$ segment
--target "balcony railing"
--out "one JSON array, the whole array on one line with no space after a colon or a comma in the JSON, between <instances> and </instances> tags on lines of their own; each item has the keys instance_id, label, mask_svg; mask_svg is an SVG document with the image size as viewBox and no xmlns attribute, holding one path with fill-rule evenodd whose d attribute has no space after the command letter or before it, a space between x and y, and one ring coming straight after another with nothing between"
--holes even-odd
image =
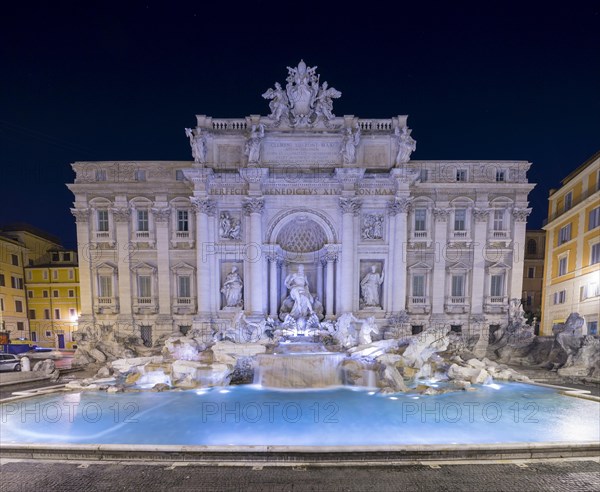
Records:
<instances>
[{"instance_id":1,"label":"balcony railing","mask_svg":"<svg viewBox=\"0 0 600 492\"><path fill-rule=\"evenodd\" d=\"M447 303L450 304L462 305L466 304L466 297L464 296L451 296L447 298Z\"/></svg>"},{"instance_id":2,"label":"balcony railing","mask_svg":"<svg viewBox=\"0 0 600 492\"><path fill-rule=\"evenodd\" d=\"M428 303L428 301L427 297L421 296L412 296L410 299L411 304L414 304L423 305Z\"/></svg>"},{"instance_id":3,"label":"balcony railing","mask_svg":"<svg viewBox=\"0 0 600 492\"><path fill-rule=\"evenodd\" d=\"M150 234L149 231L138 231L135 233L136 239L148 239L150 238Z\"/></svg>"},{"instance_id":4,"label":"balcony railing","mask_svg":"<svg viewBox=\"0 0 600 492\"><path fill-rule=\"evenodd\" d=\"M191 297L174 297L171 299L173 311L176 314L187 314L195 312L196 308L195 298Z\"/></svg>"},{"instance_id":5,"label":"balcony railing","mask_svg":"<svg viewBox=\"0 0 600 492\"><path fill-rule=\"evenodd\" d=\"M114 314L118 313L119 309L118 298L114 297L99 296L95 298L95 304L94 311L99 314L105 314L107 313Z\"/></svg>"},{"instance_id":6,"label":"balcony railing","mask_svg":"<svg viewBox=\"0 0 600 492\"><path fill-rule=\"evenodd\" d=\"M133 297L133 303L134 311L140 313L138 312L143 312L150 313L158 311L158 299L155 297Z\"/></svg>"},{"instance_id":7,"label":"balcony railing","mask_svg":"<svg viewBox=\"0 0 600 492\"><path fill-rule=\"evenodd\" d=\"M509 232L505 230L492 230L490 236L493 239L504 239L509 237Z\"/></svg>"},{"instance_id":8,"label":"balcony railing","mask_svg":"<svg viewBox=\"0 0 600 492\"><path fill-rule=\"evenodd\" d=\"M115 300L115 298L111 297L98 297L97 300L97 304L104 305L109 305L114 304Z\"/></svg>"},{"instance_id":9,"label":"balcony railing","mask_svg":"<svg viewBox=\"0 0 600 492\"><path fill-rule=\"evenodd\" d=\"M468 237L468 231L464 230L456 230L452 232L452 237L455 239L464 239Z\"/></svg>"},{"instance_id":10,"label":"balcony railing","mask_svg":"<svg viewBox=\"0 0 600 492\"><path fill-rule=\"evenodd\" d=\"M175 234L175 238L180 239L189 239L190 235L190 232L188 231L176 231Z\"/></svg>"},{"instance_id":11,"label":"balcony railing","mask_svg":"<svg viewBox=\"0 0 600 492\"><path fill-rule=\"evenodd\" d=\"M418 239L427 239L428 237L428 231L413 231L413 238Z\"/></svg>"},{"instance_id":12,"label":"balcony railing","mask_svg":"<svg viewBox=\"0 0 600 492\"><path fill-rule=\"evenodd\" d=\"M486 302L492 304L507 304L507 297L505 296L489 296L486 298Z\"/></svg>"}]
</instances>

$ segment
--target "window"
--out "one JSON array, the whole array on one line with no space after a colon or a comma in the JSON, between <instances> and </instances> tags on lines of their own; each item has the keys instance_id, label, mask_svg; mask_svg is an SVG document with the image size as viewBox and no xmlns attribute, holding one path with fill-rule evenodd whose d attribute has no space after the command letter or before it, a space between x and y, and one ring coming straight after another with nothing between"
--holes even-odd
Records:
<instances>
[{"instance_id":1,"label":"window","mask_svg":"<svg viewBox=\"0 0 600 492\"><path fill-rule=\"evenodd\" d=\"M27 279L28 281L32 281L33 275L32 276L32 271L27 271Z\"/></svg>"},{"instance_id":2,"label":"window","mask_svg":"<svg viewBox=\"0 0 600 492\"><path fill-rule=\"evenodd\" d=\"M460 169L456 170L456 181L459 182L466 182L467 180L467 171L464 169Z\"/></svg>"},{"instance_id":3,"label":"window","mask_svg":"<svg viewBox=\"0 0 600 492\"><path fill-rule=\"evenodd\" d=\"M189 231L188 215L188 211L186 210L178 210L177 213L177 231L181 232L185 232Z\"/></svg>"},{"instance_id":4,"label":"window","mask_svg":"<svg viewBox=\"0 0 600 492\"><path fill-rule=\"evenodd\" d=\"M19 289L23 290L24 289L24 285L23 278L12 276L11 277L11 287L14 289Z\"/></svg>"},{"instance_id":5,"label":"window","mask_svg":"<svg viewBox=\"0 0 600 492\"><path fill-rule=\"evenodd\" d=\"M46 332L45 330L45 337L47 338L51 338L52 336L52 332L47 330Z\"/></svg>"},{"instance_id":6,"label":"window","mask_svg":"<svg viewBox=\"0 0 600 492\"><path fill-rule=\"evenodd\" d=\"M67 252L66 251L63 255L63 260L66 261L71 261L71 253Z\"/></svg>"},{"instance_id":7,"label":"window","mask_svg":"<svg viewBox=\"0 0 600 492\"><path fill-rule=\"evenodd\" d=\"M465 231L466 229L466 209L455 209L454 216L454 230L457 231Z\"/></svg>"},{"instance_id":8,"label":"window","mask_svg":"<svg viewBox=\"0 0 600 492\"><path fill-rule=\"evenodd\" d=\"M30 309L29 312L29 317L31 320L35 320L36 318L36 313L35 309Z\"/></svg>"},{"instance_id":9,"label":"window","mask_svg":"<svg viewBox=\"0 0 600 492\"><path fill-rule=\"evenodd\" d=\"M101 275L99 278L99 297L112 297L112 276L105 275Z\"/></svg>"},{"instance_id":10,"label":"window","mask_svg":"<svg viewBox=\"0 0 600 492\"><path fill-rule=\"evenodd\" d=\"M567 225L561 228L559 232L558 245L564 244L564 243L569 241L571 238L571 224L567 224Z\"/></svg>"},{"instance_id":11,"label":"window","mask_svg":"<svg viewBox=\"0 0 600 492\"><path fill-rule=\"evenodd\" d=\"M97 224L99 233L100 232L108 232L109 230L109 225L108 210L98 210L97 213L97 219L98 223Z\"/></svg>"},{"instance_id":12,"label":"window","mask_svg":"<svg viewBox=\"0 0 600 492\"><path fill-rule=\"evenodd\" d=\"M43 278L44 280L48 280L48 272L49 271L45 270L43 272Z\"/></svg>"},{"instance_id":13,"label":"window","mask_svg":"<svg viewBox=\"0 0 600 492\"><path fill-rule=\"evenodd\" d=\"M24 330L24 322L19 322L21 321L17 322L17 330L22 331Z\"/></svg>"},{"instance_id":14,"label":"window","mask_svg":"<svg viewBox=\"0 0 600 492\"><path fill-rule=\"evenodd\" d=\"M138 278L138 297L143 298L147 298L151 297L151 276L145 275L139 275Z\"/></svg>"},{"instance_id":15,"label":"window","mask_svg":"<svg viewBox=\"0 0 600 492\"><path fill-rule=\"evenodd\" d=\"M74 278L74 271L73 269L69 269L68 272L68 276L69 280L73 280Z\"/></svg>"},{"instance_id":16,"label":"window","mask_svg":"<svg viewBox=\"0 0 600 492\"><path fill-rule=\"evenodd\" d=\"M528 267L527 276L527 278L535 278L535 267Z\"/></svg>"},{"instance_id":17,"label":"window","mask_svg":"<svg viewBox=\"0 0 600 492\"><path fill-rule=\"evenodd\" d=\"M19 266L18 255L15 254L11 254L11 261L13 266Z\"/></svg>"},{"instance_id":18,"label":"window","mask_svg":"<svg viewBox=\"0 0 600 492\"><path fill-rule=\"evenodd\" d=\"M590 255L590 265L597 264L595 263L600 263L600 242L592 245Z\"/></svg>"},{"instance_id":19,"label":"window","mask_svg":"<svg viewBox=\"0 0 600 492\"><path fill-rule=\"evenodd\" d=\"M4 311L4 299L2 298L0 298L0 311Z\"/></svg>"},{"instance_id":20,"label":"window","mask_svg":"<svg viewBox=\"0 0 600 492\"><path fill-rule=\"evenodd\" d=\"M52 255L52 261L54 262L58 262L59 260L59 253L57 252L53 252Z\"/></svg>"},{"instance_id":21,"label":"window","mask_svg":"<svg viewBox=\"0 0 600 492\"><path fill-rule=\"evenodd\" d=\"M526 306L531 306L533 301L533 294L531 295L527 295L526 300Z\"/></svg>"},{"instance_id":22,"label":"window","mask_svg":"<svg viewBox=\"0 0 600 492\"><path fill-rule=\"evenodd\" d=\"M43 290L43 298L48 298L48 294L49 294L48 290Z\"/></svg>"},{"instance_id":23,"label":"window","mask_svg":"<svg viewBox=\"0 0 600 492\"><path fill-rule=\"evenodd\" d=\"M423 325L412 325L411 327L411 331L412 335L416 335L422 332L423 330Z\"/></svg>"},{"instance_id":24,"label":"window","mask_svg":"<svg viewBox=\"0 0 600 492\"><path fill-rule=\"evenodd\" d=\"M176 180L179 181L183 181L184 179L184 174L182 170L176 170L175 175Z\"/></svg>"},{"instance_id":25,"label":"window","mask_svg":"<svg viewBox=\"0 0 600 492\"><path fill-rule=\"evenodd\" d=\"M54 311L54 317L56 320L60 320L61 318L60 310L59 308L55 308Z\"/></svg>"},{"instance_id":26,"label":"window","mask_svg":"<svg viewBox=\"0 0 600 492\"><path fill-rule=\"evenodd\" d=\"M0 274L0 287L4 287L5 285L5 276L4 274Z\"/></svg>"},{"instance_id":27,"label":"window","mask_svg":"<svg viewBox=\"0 0 600 492\"><path fill-rule=\"evenodd\" d=\"M451 296L456 297L464 297L464 292L465 280L464 275L452 275L451 288Z\"/></svg>"},{"instance_id":28,"label":"window","mask_svg":"<svg viewBox=\"0 0 600 492\"><path fill-rule=\"evenodd\" d=\"M15 311L19 313L22 313L23 311L23 302L20 300L15 300Z\"/></svg>"},{"instance_id":29,"label":"window","mask_svg":"<svg viewBox=\"0 0 600 492\"><path fill-rule=\"evenodd\" d=\"M148 210L138 210L137 213L137 230L141 232L147 232L149 229Z\"/></svg>"},{"instance_id":30,"label":"window","mask_svg":"<svg viewBox=\"0 0 600 492\"><path fill-rule=\"evenodd\" d=\"M559 257L558 270L558 276L566 275L567 271L567 257L565 256L560 258Z\"/></svg>"},{"instance_id":31,"label":"window","mask_svg":"<svg viewBox=\"0 0 600 492\"><path fill-rule=\"evenodd\" d=\"M498 209L494 210L494 230L496 231L500 231L504 230L504 211L502 210L496 210Z\"/></svg>"},{"instance_id":32,"label":"window","mask_svg":"<svg viewBox=\"0 0 600 492\"><path fill-rule=\"evenodd\" d=\"M600 225L600 207L595 208L589 212L589 223L588 230L592 230Z\"/></svg>"},{"instance_id":33,"label":"window","mask_svg":"<svg viewBox=\"0 0 600 492\"><path fill-rule=\"evenodd\" d=\"M505 171L503 170L496 170L496 182L504 182L505 180Z\"/></svg>"},{"instance_id":34,"label":"window","mask_svg":"<svg viewBox=\"0 0 600 492\"><path fill-rule=\"evenodd\" d=\"M596 320L594 321L590 321L587 326L588 328L588 334L591 335L598 335L598 321Z\"/></svg>"},{"instance_id":35,"label":"window","mask_svg":"<svg viewBox=\"0 0 600 492\"><path fill-rule=\"evenodd\" d=\"M462 333L462 325L451 325L451 327L450 331L456 333Z\"/></svg>"},{"instance_id":36,"label":"window","mask_svg":"<svg viewBox=\"0 0 600 492\"><path fill-rule=\"evenodd\" d=\"M57 290L53 290L53 297L57 298L58 296L59 298L59 291Z\"/></svg>"},{"instance_id":37,"label":"window","mask_svg":"<svg viewBox=\"0 0 600 492\"><path fill-rule=\"evenodd\" d=\"M562 290L554 293L553 300L553 304L561 304L566 302L566 290Z\"/></svg>"},{"instance_id":38,"label":"window","mask_svg":"<svg viewBox=\"0 0 600 492\"><path fill-rule=\"evenodd\" d=\"M28 294L28 298L33 298L33 291L30 290L26 293Z\"/></svg>"},{"instance_id":39,"label":"window","mask_svg":"<svg viewBox=\"0 0 600 492\"><path fill-rule=\"evenodd\" d=\"M50 309L44 309L44 319L49 320L50 318Z\"/></svg>"},{"instance_id":40,"label":"window","mask_svg":"<svg viewBox=\"0 0 600 492\"><path fill-rule=\"evenodd\" d=\"M53 280L57 280L58 278L58 272L59 274L58 270L53 270L52 273Z\"/></svg>"},{"instance_id":41,"label":"window","mask_svg":"<svg viewBox=\"0 0 600 492\"><path fill-rule=\"evenodd\" d=\"M418 208L416 209L415 210L415 218L414 216L415 224L415 228L414 226L415 231L426 231L426 209L422 208Z\"/></svg>"},{"instance_id":42,"label":"window","mask_svg":"<svg viewBox=\"0 0 600 492\"><path fill-rule=\"evenodd\" d=\"M495 274L490 277L491 282L490 287L490 295L493 297L503 297L503 292L504 276L501 274Z\"/></svg>"},{"instance_id":43,"label":"window","mask_svg":"<svg viewBox=\"0 0 600 492\"><path fill-rule=\"evenodd\" d=\"M31 332L31 341L36 342L37 340L37 333L35 332Z\"/></svg>"},{"instance_id":44,"label":"window","mask_svg":"<svg viewBox=\"0 0 600 492\"><path fill-rule=\"evenodd\" d=\"M72 308L69 308L69 314L70 318L76 317L76 309Z\"/></svg>"},{"instance_id":45,"label":"window","mask_svg":"<svg viewBox=\"0 0 600 492\"><path fill-rule=\"evenodd\" d=\"M190 276L178 276L178 298L191 298L190 281Z\"/></svg>"},{"instance_id":46,"label":"window","mask_svg":"<svg viewBox=\"0 0 600 492\"><path fill-rule=\"evenodd\" d=\"M586 285L580 287L580 300L583 301L590 298L597 297L600 293L599 286L597 282L591 282Z\"/></svg>"},{"instance_id":47,"label":"window","mask_svg":"<svg viewBox=\"0 0 600 492\"><path fill-rule=\"evenodd\" d=\"M136 170L134 176L135 181L146 181L146 171L144 170Z\"/></svg>"},{"instance_id":48,"label":"window","mask_svg":"<svg viewBox=\"0 0 600 492\"><path fill-rule=\"evenodd\" d=\"M107 177L106 170L96 170L95 175L96 182L97 181L106 181L107 179Z\"/></svg>"},{"instance_id":49,"label":"window","mask_svg":"<svg viewBox=\"0 0 600 492\"><path fill-rule=\"evenodd\" d=\"M537 253L537 241L534 239L529 239L527 243L527 254L532 255L538 254Z\"/></svg>"},{"instance_id":50,"label":"window","mask_svg":"<svg viewBox=\"0 0 600 492\"><path fill-rule=\"evenodd\" d=\"M412 281L412 295L415 297L425 297L425 275L414 275Z\"/></svg>"},{"instance_id":51,"label":"window","mask_svg":"<svg viewBox=\"0 0 600 492\"><path fill-rule=\"evenodd\" d=\"M68 297L75 297L74 292L74 290L70 289L68 292Z\"/></svg>"},{"instance_id":52,"label":"window","mask_svg":"<svg viewBox=\"0 0 600 492\"><path fill-rule=\"evenodd\" d=\"M427 182L428 180L428 170L426 169L421 169L420 171L420 175L419 177L421 182Z\"/></svg>"},{"instance_id":53,"label":"window","mask_svg":"<svg viewBox=\"0 0 600 492\"><path fill-rule=\"evenodd\" d=\"M572 192L569 192L565 195L564 200L564 211L565 211L569 210L572 206Z\"/></svg>"}]
</instances>

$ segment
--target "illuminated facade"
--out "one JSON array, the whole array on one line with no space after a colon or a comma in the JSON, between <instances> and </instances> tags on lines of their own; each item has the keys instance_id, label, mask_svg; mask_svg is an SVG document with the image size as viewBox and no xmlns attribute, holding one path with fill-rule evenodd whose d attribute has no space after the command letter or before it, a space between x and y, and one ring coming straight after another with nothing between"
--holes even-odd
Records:
<instances>
[{"instance_id":1,"label":"illuminated facade","mask_svg":"<svg viewBox=\"0 0 600 492\"><path fill-rule=\"evenodd\" d=\"M588 333L597 333L599 312L600 250L600 152L598 152L565 178L559 190L552 190L549 197L548 223L543 227L546 232L546 255L544 271L544 288L542 314L542 335L551 335L553 326L564 321L571 312L577 312L586 318Z\"/></svg>"}]
</instances>

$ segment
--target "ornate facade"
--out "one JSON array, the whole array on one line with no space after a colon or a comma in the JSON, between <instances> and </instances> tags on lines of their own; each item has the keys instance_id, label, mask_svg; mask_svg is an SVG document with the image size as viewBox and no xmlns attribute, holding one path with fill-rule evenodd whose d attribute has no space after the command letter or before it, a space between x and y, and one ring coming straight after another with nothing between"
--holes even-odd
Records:
<instances>
[{"instance_id":1,"label":"ornate facade","mask_svg":"<svg viewBox=\"0 0 600 492\"><path fill-rule=\"evenodd\" d=\"M286 88L277 83L262 96L270 100L271 115L227 120L198 115L196 128L186 130L194 162L74 162L76 180L68 186L75 196L73 212L77 220L83 321L137 329L149 344L163 334L194 326L210 332L219 321L229 324L242 309L247 317L283 319L290 306L286 278L303 266L313 310L322 318L334 319L347 312L374 317L381 327L399 325L415 332L433 323L444 323L465 329L487 330L487 326L507 324L509 299L521 297L528 193L533 187L525 177L530 164L522 161L410 161L416 144L407 125L407 115L377 120L333 115L333 100L342 94L320 80L315 68L302 63L289 71Z\"/></svg>"}]
</instances>

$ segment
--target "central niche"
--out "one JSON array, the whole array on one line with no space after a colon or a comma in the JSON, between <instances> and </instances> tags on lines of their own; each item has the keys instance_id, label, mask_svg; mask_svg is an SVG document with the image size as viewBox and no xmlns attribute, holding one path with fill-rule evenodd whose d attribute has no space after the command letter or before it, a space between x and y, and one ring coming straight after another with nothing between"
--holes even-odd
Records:
<instances>
[{"instance_id":1,"label":"central niche","mask_svg":"<svg viewBox=\"0 0 600 492\"><path fill-rule=\"evenodd\" d=\"M279 233L277 242L284 251L299 253L309 253L319 251L327 242L327 237L320 225L305 215L296 217L283 227Z\"/></svg>"}]
</instances>

